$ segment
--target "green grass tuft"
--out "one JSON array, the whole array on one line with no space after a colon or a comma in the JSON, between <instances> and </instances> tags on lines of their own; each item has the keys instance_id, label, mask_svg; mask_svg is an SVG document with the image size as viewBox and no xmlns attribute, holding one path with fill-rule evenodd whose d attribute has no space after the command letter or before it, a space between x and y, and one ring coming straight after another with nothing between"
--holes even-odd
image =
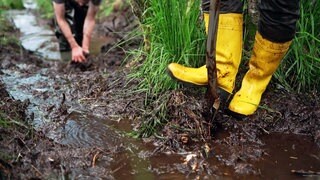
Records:
<instances>
[{"instance_id":1,"label":"green grass tuft","mask_svg":"<svg viewBox=\"0 0 320 180\"><path fill-rule=\"evenodd\" d=\"M142 64L134 72L130 77L142 79L139 85L139 88L148 89L150 93L157 94L177 87L177 83L166 74L167 65L172 62L177 62L189 66L195 67L204 64L205 36L204 28L201 20L199 19L200 15L200 1L181 1L177 0L167 1L161 1L161 3L157 0L148 0L149 7L147 7L145 12L140 20L145 31L146 42L148 42L148 51Z\"/></svg>"},{"instance_id":2,"label":"green grass tuft","mask_svg":"<svg viewBox=\"0 0 320 180\"><path fill-rule=\"evenodd\" d=\"M131 134L136 137L147 137L156 133L163 125L167 120L167 102L169 97L167 91L177 88L180 85L170 78L166 71L169 63L174 62L193 67L197 67L205 63L205 44L206 36L203 21L201 20L200 1L185 1L175 0L169 1L149 0L144 2L143 13L138 15L143 33L145 45L141 50L137 50L134 56L138 64L129 76L131 79L139 79L140 81L137 87L138 90L145 93L145 106L141 116L141 122L138 130ZM139 12L140 9L135 9Z\"/></svg>"},{"instance_id":3,"label":"green grass tuft","mask_svg":"<svg viewBox=\"0 0 320 180\"><path fill-rule=\"evenodd\" d=\"M282 63L280 67L275 76L286 89L294 90L299 92L312 91L316 90L320 91L320 28L320 1L314 1L302 0L300 5L301 9L301 15L297 26L298 30L296 36L286 57Z\"/></svg>"}]
</instances>

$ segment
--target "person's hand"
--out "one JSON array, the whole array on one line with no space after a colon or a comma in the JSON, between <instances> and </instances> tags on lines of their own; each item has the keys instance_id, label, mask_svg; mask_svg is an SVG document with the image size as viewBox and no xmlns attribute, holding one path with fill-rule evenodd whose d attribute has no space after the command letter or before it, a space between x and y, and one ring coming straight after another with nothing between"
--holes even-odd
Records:
<instances>
[{"instance_id":1,"label":"person's hand","mask_svg":"<svg viewBox=\"0 0 320 180\"><path fill-rule=\"evenodd\" d=\"M83 49L79 46L72 48L72 61L77 62L81 62L79 63L86 61L86 59Z\"/></svg>"},{"instance_id":2,"label":"person's hand","mask_svg":"<svg viewBox=\"0 0 320 180\"><path fill-rule=\"evenodd\" d=\"M86 59L88 57L90 53L88 49L82 48L83 49L83 53Z\"/></svg>"}]
</instances>

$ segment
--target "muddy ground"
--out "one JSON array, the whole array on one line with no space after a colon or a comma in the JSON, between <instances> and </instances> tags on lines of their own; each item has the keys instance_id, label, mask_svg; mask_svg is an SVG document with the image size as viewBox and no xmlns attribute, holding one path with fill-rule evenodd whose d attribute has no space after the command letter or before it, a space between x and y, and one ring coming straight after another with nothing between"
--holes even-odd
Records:
<instances>
[{"instance_id":1,"label":"muddy ground","mask_svg":"<svg viewBox=\"0 0 320 180\"><path fill-rule=\"evenodd\" d=\"M27 98L23 101L13 98L10 88L0 79L0 119L9 119L12 123L0 128L0 179L55 179L62 178L81 179L100 178L104 179L141 178L149 179L196 178L204 178L211 179L217 177L244 178L278 178L271 175L274 168L272 162L281 161L281 157L294 150L295 154L288 155L290 160L283 160L289 164L307 164L307 166L284 167L282 170L289 174L283 177L319 175L320 167L320 92L297 94L285 90L274 81L268 88L261 103L266 108L259 108L256 114L240 121L222 112L218 113L217 120L210 127L207 122L208 116L205 110L204 89L182 86L178 90L166 92L160 100L149 98L149 107L145 107L145 93L133 92L138 81L127 78L128 73L133 69L130 60L125 59L127 50L138 48L142 38L131 40L120 47L112 48L117 42L122 41L131 30L138 25L129 8L124 12L114 14L98 24L98 31L113 39L112 43L106 44L99 55L91 56L90 63L83 65L75 65L68 62L46 61L14 44L0 45L0 72L2 77L7 77L16 72L18 77L28 77L38 74L49 79L50 84L39 81L31 86L17 87L32 93L33 98L42 100L53 99L47 103L38 103L37 108L41 110L43 117L48 120L40 125L34 123L39 117L30 111L35 103ZM58 129L66 128L71 118L84 117L87 122L97 118L126 133L141 126L141 122L155 119L163 103L168 108L168 120L155 136L138 140L138 144L149 147L142 154L137 152L141 159L149 159L150 163L139 177L139 171L129 164L128 145L132 138L115 131L108 126L94 125L91 130L97 136L95 140L88 137L78 137L70 142ZM284 147L285 152L273 154L276 149L289 142L295 142L288 147ZM1 33L1 37L11 35L13 28ZM298 161L300 153L308 153L308 158ZM39 91L40 87L47 89L51 90ZM262 167L270 165L266 171Z\"/></svg>"}]
</instances>

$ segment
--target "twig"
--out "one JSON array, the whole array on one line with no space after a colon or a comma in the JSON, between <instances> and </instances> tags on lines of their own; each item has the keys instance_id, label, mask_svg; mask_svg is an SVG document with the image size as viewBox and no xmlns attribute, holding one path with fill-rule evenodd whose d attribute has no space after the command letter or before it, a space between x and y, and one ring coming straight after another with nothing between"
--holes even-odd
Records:
<instances>
[{"instance_id":1,"label":"twig","mask_svg":"<svg viewBox=\"0 0 320 180\"><path fill-rule=\"evenodd\" d=\"M98 151L98 153L97 151L93 157L92 162L92 167L95 167L96 161L98 157L98 156L100 153L100 151Z\"/></svg>"},{"instance_id":2,"label":"twig","mask_svg":"<svg viewBox=\"0 0 320 180\"><path fill-rule=\"evenodd\" d=\"M320 176L320 172L311 171L309 170L310 171L300 170L291 170L291 172L297 175L306 176Z\"/></svg>"},{"instance_id":3,"label":"twig","mask_svg":"<svg viewBox=\"0 0 320 180\"><path fill-rule=\"evenodd\" d=\"M271 133L264 128L261 126L257 126L263 130L263 132L264 132L269 135Z\"/></svg>"},{"instance_id":4,"label":"twig","mask_svg":"<svg viewBox=\"0 0 320 180\"><path fill-rule=\"evenodd\" d=\"M126 163L123 164L114 170L113 169L112 174L116 172L126 165Z\"/></svg>"},{"instance_id":5,"label":"twig","mask_svg":"<svg viewBox=\"0 0 320 180\"><path fill-rule=\"evenodd\" d=\"M40 174L41 178L43 175L35 166L31 164L32 168L39 174Z\"/></svg>"},{"instance_id":6,"label":"twig","mask_svg":"<svg viewBox=\"0 0 320 180\"><path fill-rule=\"evenodd\" d=\"M28 150L30 152L31 152L30 148L26 145L25 141L19 137L18 138Z\"/></svg>"},{"instance_id":7,"label":"twig","mask_svg":"<svg viewBox=\"0 0 320 180\"><path fill-rule=\"evenodd\" d=\"M62 180L65 180L65 172L64 168L62 164L60 164L60 167L62 175Z\"/></svg>"}]
</instances>

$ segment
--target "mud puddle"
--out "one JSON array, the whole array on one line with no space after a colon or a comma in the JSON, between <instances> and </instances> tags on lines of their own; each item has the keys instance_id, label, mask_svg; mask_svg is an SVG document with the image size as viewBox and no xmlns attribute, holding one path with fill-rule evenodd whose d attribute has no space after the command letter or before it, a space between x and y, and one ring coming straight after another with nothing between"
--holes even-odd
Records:
<instances>
[{"instance_id":1,"label":"mud puddle","mask_svg":"<svg viewBox=\"0 0 320 180\"><path fill-rule=\"evenodd\" d=\"M254 179L258 177L264 179L295 179L301 177L307 177L315 179L319 178L320 161L319 157L320 157L319 149L309 136L290 134L273 133L260 135L256 142L246 142L245 138L239 140L244 142L239 144L236 143L229 145L230 149L226 149L225 143L231 143L230 138L235 138L229 135L230 132L220 132L216 140L212 142L211 146L213 147L214 158L209 158L208 161L215 175L216 174L225 177L235 178Z\"/></svg>"},{"instance_id":2,"label":"mud puddle","mask_svg":"<svg viewBox=\"0 0 320 180\"><path fill-rule=\"evenodd\" d=\"M58 90L53 87L59 82L43 74L47 69L42 69L41 72L37 72L30 74L17 73L17 71L3 70L2 79L6 86L9 93L14 99L24 101L29 101L30 103L27 110L31 123L36 130L42 132L49 138L60 144L76 148L90 148L95 147L111 149L123 149L109 155L114 156L115 160L109 167L114 170L115 178L136 177L153 177L153 174L148 170L150 163L143 153L149 154L152 149L146 147L138 141L131 138L126 135L127 132L121 131L117 128L119 120L109 119L100 114L94 114L77 102L70 102L69 99L63 100L63 94L67 94L67 98L70 96L67 92L71 89L64 89ZM67 86L67 81L60 81L60 87ZM127 124L124 128L127 128L131 125ZM120 173L123 169L126 173Z\"/></svg>"},{"instance_id":3,"label":"mud puddle","mask_svg":"<svg viewBox=\"0 0 320 180\"><path fill-rule=\"evenodd\" d=\"M319 178L319 174L314 173L319 172L320 166L320 152L317 146L310 139L310 137L290 134L285 134L273 133L275 134L263 136L262 139L265 143L264 148L266 152L266 156L265 160L256 164L256 165L261 171L262 177L269 179L292 179L296 178L300 176L309 177L314 179Z\"/></svg>"},{"instance_id":4,"label":"mud puddle","mask_svg":"<svg viewBox=\"0 0 320 180\"><path fill-rule=\"evenodd\" d=\"M309 177L313 177L308 172L318 172L320 167L319 150L309 137L290 134L275 134L263 135L258 142L246 142L246 136L241 144L231 144L239 141L233 138L240 138L226 132L218 133L214 140L210 142L212 155L208 157L203 155L204 148L202 143L196 144L177 152L166 152L154 153L159 144L154 144L152 139L144 142L134 139L127 135L132 129L129 119L121 118L121 114L105 115L97 113L93 115L92 110L79 102L70 100L74 88L68 87L71 80L61 78L55 79L51 76L50 70L43 68L33 74L24 73L31 67L19 64L20 71L1 70L5 73L2 78L12 96L19 100L29 100L28 114L32 116L32 123L37 131L41 131L49 138L60 144L76 147L122 148L124 150L111 155L115 159L109 164L113 177L117 179L134 178L142 179L171 178L207 178L212 179L221 177L234 178L255 178L260 177L268 179L272 178L289 179L299 177L304 173Z\"/></svg>"}]
</instances>

